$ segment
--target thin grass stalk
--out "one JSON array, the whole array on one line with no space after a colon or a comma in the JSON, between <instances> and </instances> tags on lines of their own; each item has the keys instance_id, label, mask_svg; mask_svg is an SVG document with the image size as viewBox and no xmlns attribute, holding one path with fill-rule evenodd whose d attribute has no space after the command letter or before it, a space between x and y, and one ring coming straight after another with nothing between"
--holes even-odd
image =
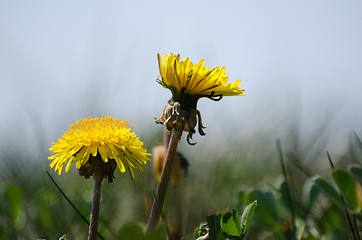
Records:
<instances>
[{"instance_id":1,"label":"thin grass stalk","mask_svg":"<svg viewBox=\"0 0 362 240\"><path fill-rule=\"evenodd\" d=\"M360 236L357 223L356 218L356 217L357 216L353 215L354 226L356 230L357 239L361 240L359 239L361 239Z\"/></svg>"},{"instance_id":2,"label":"thin grass stalk","mask_svg":"<svg viewBox=\"0 0 362 240\"><path fill-rule=\"evenodd\" d=\"M59 190L62 195L71 206L82 219L83 221L87 223L88 226L89 224L89 222L72 202L63 191L60 187L55 181L48 171L46 171L47 174L54 184L58 190Z\"/></svg>"},{"instance_id":3,"label":"thin grass stalk","mask_svg":"<svg viewBox=\"0 0 362 240\"><path fill-rule=\"evenodd\" d=\"M47 170L46 172L51 180L62 195L70 205L82 219L89 227L89 222L86 218L78 209L67 196L56 182ZM103 240L104 240L103 236L101 234L97 232L98 237Z\"/></svg>"}]
</instances>

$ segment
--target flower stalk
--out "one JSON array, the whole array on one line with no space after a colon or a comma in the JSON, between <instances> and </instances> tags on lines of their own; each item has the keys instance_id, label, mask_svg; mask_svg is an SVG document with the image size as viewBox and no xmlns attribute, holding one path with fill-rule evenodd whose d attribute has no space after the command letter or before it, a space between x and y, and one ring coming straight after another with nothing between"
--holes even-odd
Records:
<instances>
[{"instance_id":1,"label":"flower stalk","mask_svg":"<svg viewBox=\"0 0 362 240\"><path fill-rule=\"evenodd\" d=\"M197 103L199 99L205 97L215 101L221 100L223 96L244 96L244 89L239 88L240 80L230 83L228 77L225 73L225 67L215 67L211 69L208 67L204 67L204 61L202 58L198 64L194 64L187 58L184 60L180 60L180 55L175 55L170 53L168 57L165 53L162 59L159 53L158 58L160 77L156 79L158 83L171 91L172 97L169 101L169 105L164 108L162 116L155 123L163 124L171 134L162 170L154 200L147 228L147 233L150 234L156 227L160 218L169 182L170 182L178 143L183 131L188 132L187 141L190 145L195 145L190 140L196 132L195 128L198 127L198 131L200 135L206 135L202 128L206 128L202 124L201 114L197 109Z\"/></svg>"},{"instance_id":2,"label":"flower stalk","mask_svg":"<svg viewBox=\"0 0 362 240\"><path fill-rule=\"evenodd\" d=\"M101 185L103 178L107 178L108 182L112 182L114 178L114 173L117 167L123 174L127 169L130 174L132 181L135 177L133 168L137 169L143 174L143 165L149 161L147 150L143 148L143 144L135 134L131 130L133 126L126 121L121 121L115 118L102 116L101 118L90 118L82 119L72 125L70 129L60 138L58 142L54 142L52 146L49 150L56 154L47 158L51 161L50 167L55 169L61 175L63 169L65 166L65 172L68 173L73 162L75 163L80 175L89 178L93 175L94 183L94 188L91 215L89 225L89 240L95 240L97 235L100 204Z\"/></svg>"},{"instance_id":3,"label":"flower stalk","mask_svg":"<svg viewBox=\"0 0 362 240\"><path fill-rule=\"evenodd\" d=\"M95 166L93 180L94 178L94 184L93 197L91 213L90 221L89 230L88 240L96 240L97 233L98 227L99 212L100 206L101 186L104 174L102 165L100 161L103 161L101 160L102 159L94 158L93 162Z\"/></svg>"},{"instance_id":4,"label":"flower stalk","mask_svg":"<svg viewBox=\"0 0 362 240\"><path fill-rule=\"evenodd\" d=\"M183 111L178 114L176 118L176 123L171 131L171 135L167 150L167 152L165 156L165 160L161 175L159 181L154 200L147 228L147 233L150 234L154 230L158 223L164 202L169 182L170 182L175 157L179 140L182 134L184 128L185 116Z\"/></svg>"}]
</instances>

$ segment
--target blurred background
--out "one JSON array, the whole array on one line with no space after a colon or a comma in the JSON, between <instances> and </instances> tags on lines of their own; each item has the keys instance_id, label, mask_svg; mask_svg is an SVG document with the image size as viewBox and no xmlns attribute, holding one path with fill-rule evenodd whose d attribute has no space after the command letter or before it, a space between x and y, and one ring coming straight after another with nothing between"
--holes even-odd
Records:
<instances>
[{"instance_id":1,"label":"blurred background","mask_svg":"<svg viewBox=\"0 0 362 240\"><path fill-rule=\"evenodd\" d=\"M204 57L206 66L224 66L231 81L242 79L241 87L245 89L246 97L224 97L220 103L201 98L198 105L207 128L205 137L195 136L196 146L188 146L184 140L180 143L180 150L190 162L190 174L197 175L197 169L206 165L213 168L229 161L231 166L239 166L240 182L253 186L277 177L280 171L275 144L275 138L280 138L283 149L303 153L302 161L321 173L329 167L325 153L327 149L336 160L346 152L352 129L358 135L362 134L362 117L360 92L362 87L362 1L356 1L241 1L184 1L180 2L160 1L0 1L0 112L0 155L2 188L17 177L23 178L31 168L30 178L38 177L57 195L45 173L46 169L56 175L48 166L49 147L75 122L89 116L96 117L107 115L126 120L135 125L134 130L151 153L152 147L162 142L163 127L154 123L154 117L159 117L172 94L157 83L158 72L157 53L169 53L180 54L182 59L188 57L195 63ZM145 191L155 191L155 182L149 183L147 176L152 178L152 166L144 176L137 175L146 185L141 187ZM56 177L59 182L68 179L82 182L74 171L67 175ZM229 205L218 202L217 207L209 208L200 219L206 216L208 211L215 211ZM123 221L132 220L132 216Z\"/></svg>"}]
</instances>

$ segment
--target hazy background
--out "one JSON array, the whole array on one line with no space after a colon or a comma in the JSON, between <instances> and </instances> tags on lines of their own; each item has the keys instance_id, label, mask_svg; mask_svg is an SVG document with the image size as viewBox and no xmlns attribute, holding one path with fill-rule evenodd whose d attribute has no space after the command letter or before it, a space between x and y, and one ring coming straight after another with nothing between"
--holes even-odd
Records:
<instances>
[{"instance_id":1,"label":"hazy background","mask_svg":"<svg viewBox=\"0 0 362 240\"><path fill-rule=\"evenodd\" d=\"M362 114L361 103L362 75L362 1L309 0L297 1L171 1L69 1L50 1L0 0L0 239L51 239L67 234L68 239L86 239L88 227L75 213L53 185L45 171L49 171L77 207L88 217L92 196L92 181L80 178L75 167L71 168L70 173L59 176L49 168L49 147L74 123L89 116L98 117L103 114L126 120L135 125L134 130L150 153L153 146L161 142L163 127L154 123L154 117L159 117L172 94L157 83L158 72L157 53L169 53L180 54L182 59L189 57L195 64L204 57L206 66L226 66L226 72L232 82L241 78L246 97L224 97L219 103L202 98L198 105L207 128L205 137L193 136L198 145L190 147L183 138L179 148L190 163L188 174L180 183L178 209L182 209L185 238L190 239L195 229L209 214L235 209L235 203L241 208L240 191L269 187L276 193L283 179L275 139L280 138L289 178L294 187L293 191L301 202L309 193L312 177L317 174L328 177L330 167L326 154L327 149L337 167L361 161ZM150 203L157 184L151 164L147 164L143 175L136 171L136 182L116 171L116 184L104 184L102 188L102 205L100 230L106 239L116 238L126 222L135 221L146 226ZM348 221L333 214L330 219L336 219L335 225L348 232ZM254 234L270 231L255 224ZM316 216L325 213L317 209ZM360 139L353 134L349 137L353 129Z\"/></svg>"},{"instance_id":2,"label":"hazy background","mask_svg":"<svg viewBox=\"0 0 362 240\"><path fill-rule=\"evenodd\" d=\"M289 135L296 130L301 141L307 140L325 126L327 130L322 134L329 142L327 148L332 154L346 148L348 135L352 129L361 134L362 112L361 108L362 68L362 1L223 1L115 1L4 1L0 3L0 148L10 147L27 151L33 154L40 152L47 153L52 141L56 141L70 126L81 118L108 115L129 121L136 126L134 130L141 139L153 132L162 131L162 127L154 124L154 117L159 117L165 104L171 95L167 89L163 89L155 80L158 76L157 53L167 53L181 54L182 59L188 57L195 63L204 57L206 66L226 66L226 72L232 81L242 79L241 87L245 88L246 97L226 97L218 103L203 98L199 103L204 125L208 126L205 137L194 136L198 144L193 151L204 149L208 146L234 147L251 139L260 139L274 147L274 139L280 136L282 143L287 144Z\"/></svg>"}]
</instances>

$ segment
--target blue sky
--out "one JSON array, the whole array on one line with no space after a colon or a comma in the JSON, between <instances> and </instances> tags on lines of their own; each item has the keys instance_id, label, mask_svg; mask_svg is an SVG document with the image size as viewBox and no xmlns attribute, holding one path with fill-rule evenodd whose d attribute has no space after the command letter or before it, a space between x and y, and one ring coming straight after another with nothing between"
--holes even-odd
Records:
<instances>
[{"instance_id":1,"label":"blue sky","mask_svg":"<svg viewBox=\"0 0 362 240\"><path fill-rule=\"evenodd\" d=\"M223 134L240 141L253 137L257 133L268 133L273 136L287 139L289 128L296 122L302 136L307 138L328 122L328 134L331 144L345 147L349 132L354 129L361 137L362 131L362 116L360 92L362 87L362 1L223 1L186 1L180 2L160 1L24 1L0 1L0 108L2 115L0 122L0 143L29 142L28 147L32 149L32 143L40 138L45 142L55 141L77 120L90 116L110 115L133 123L137 134L146 132L151 128L161 128L153 123L153 118L159 116L171 94L154 81L158 76L157 53L179 53L182 59L188 57L195 63L204 57L206 66L226 66L226 71L231 81L242 79L241 85L246 91L246 97L227 97L216 103L203 98L198 105L207 126L207 137L195 137L202 147Z\"/></svg>"}]
</instances>

